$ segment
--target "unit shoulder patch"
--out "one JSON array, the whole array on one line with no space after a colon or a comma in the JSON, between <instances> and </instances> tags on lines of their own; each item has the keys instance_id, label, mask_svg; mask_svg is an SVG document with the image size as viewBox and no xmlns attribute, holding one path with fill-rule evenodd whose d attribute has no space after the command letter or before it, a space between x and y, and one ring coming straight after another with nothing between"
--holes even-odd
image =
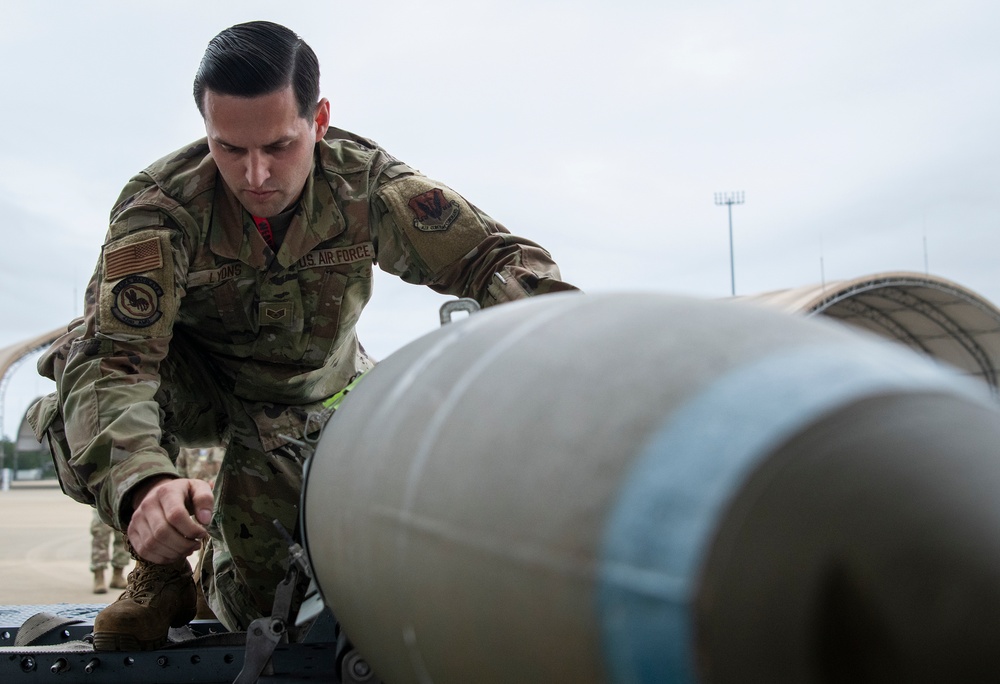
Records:
<instances>
[{"instance_id":1,"label":"unit shoulder patch","mask_svg":"<svg viewBox=\"0 0 1000 684\"><path fill-rule=\"evenodd\" d=\"M385 203L394 225L405 235L408 241L433 274L463 258L479 245L488 236L488 231L479 216L463 197L449 188L422 176L404 176L387 183L378 190L378 194Z\"/></svg>"},{"instance_id":2,"label":"unit shoulder patch","mask_svg":"<svg viewBox=\"0 0 1000 684\"><path fill-rule=\"evenodd\" d=\"M118 282L112 289L111 313L121 322L132 327L143 328L151 326L161 318L160 301L164 293L163 289L156 281L143 276L131 275Z\"/></svg>"},{"instance_id":3,"label":"unit shoulder patch","mask_svg":"<svg viewBox=\"0 0 1000 684\"><path fill-rule=\"evenodd\" d=\"M407 205L414 215L413 225L420 230L427 231L443 231L448 229L459 215L461 208L459 204L446 198L441 188L434 188L410 198Z\"/></svg>"}]
</instances>

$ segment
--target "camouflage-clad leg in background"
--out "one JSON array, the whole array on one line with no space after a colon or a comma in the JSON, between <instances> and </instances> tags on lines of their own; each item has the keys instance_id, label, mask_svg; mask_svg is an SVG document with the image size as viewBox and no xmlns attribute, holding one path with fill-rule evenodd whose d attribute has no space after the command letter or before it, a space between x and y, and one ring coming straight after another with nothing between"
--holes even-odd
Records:
<instances>
[{"instance_id":1,"label":"camouflage-clad leg in background","mask_svg":"<svg viewBox=\"0 0 1000 684\"><path fill-rule=\"evenodd\" d=\"M220 445L212 447L182 447L175 464L180 475L186 478L203 480L213 486L220 470L225 451Z\"/></svg>"},{"instance_id":2,"label":"camouflage-clad leg in background","mask_svg":"<svg viewBox=\"0 0 1000 684\"><path fill-rule=\"evenodd\" d=\"M109 588L120 589L125 588L124 570L130 563L132 559L125 542L124 535L103 522L95 508L90 525L91 547L91 556L90 569L93 574L93 594L105 594ZM109 581L105 576L105 572L110 561L112 568L112 575Z\"/></svg>"},{"instance_id":3,"label":"camouflage-clad leg in background","mask_svg":"<svg viewBox=\"0 0 1000 684\"><path fill-rule=\"evenodd\" d=\"M95 509L90 526L91 542L91 557L90 568L91 572L108 567L109 561L113 568L125 568L131 563L132 559L126 547L124 537L121 532L115 530L103 522Z\"/></svg>"}]
</instances>

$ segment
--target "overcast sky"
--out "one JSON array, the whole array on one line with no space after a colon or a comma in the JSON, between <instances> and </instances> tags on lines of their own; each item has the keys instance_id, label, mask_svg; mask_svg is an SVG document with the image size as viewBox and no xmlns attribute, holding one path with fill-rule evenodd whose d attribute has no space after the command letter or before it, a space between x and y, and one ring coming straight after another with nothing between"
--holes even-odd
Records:
<instances>
[{"instance_id":1,"label":"overcast sky","mask_svg":"<svg viewBox=\"0 0 1000 684\"><path fill-rule=\"evenodd\" d=\"M399 158L453 187L513 231L541 243L553 253L567 280L590 292L652 290L715 298L731 293L727 212L713 203L714 192L743 190L746 203L733 209L736 291L748 294L896 270L931 271L1000 303L994 261L1000 238L1000 6L987 0L699 1L500 1L260 2L252 0L152 3L7 0L0 25L0 136L0 224L5 246L0 253L0 348L51 329L82 312L81 294L97 260L110 208L126 180L154 160L204 134L190 94L192 78L208 39L229 25L255 19L277 20L301 34L320 57L323 93L332 103L334 124L374 139ZM436 326L440 295L382 277L359 329L365 346L380 358ZM5 406L4 434L12 435L29 399L49 390L30 362L13 374Z\"/></svg>"}]
</instances>

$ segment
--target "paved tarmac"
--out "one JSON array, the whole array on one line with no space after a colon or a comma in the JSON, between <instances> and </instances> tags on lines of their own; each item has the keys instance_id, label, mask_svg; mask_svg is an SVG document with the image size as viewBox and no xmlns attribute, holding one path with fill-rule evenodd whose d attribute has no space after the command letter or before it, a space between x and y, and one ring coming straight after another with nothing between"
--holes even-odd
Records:
<instances>
[{"instance_id":1,"label":"paved tarmac","mask_svg":"<svg viewBox=\"0 0 1000 684\"><path fill-rule=\"evenodd\" d=\"M92 593L92 575L89 569L91 508L76 502L63 494L55 480L32 482L14 482L9 490L0 491L0 606L29 605L47 605L63 603L96 605L105 604L117 598L121 590L112 590L102 595Z\"/></svg>"}]
</instances>

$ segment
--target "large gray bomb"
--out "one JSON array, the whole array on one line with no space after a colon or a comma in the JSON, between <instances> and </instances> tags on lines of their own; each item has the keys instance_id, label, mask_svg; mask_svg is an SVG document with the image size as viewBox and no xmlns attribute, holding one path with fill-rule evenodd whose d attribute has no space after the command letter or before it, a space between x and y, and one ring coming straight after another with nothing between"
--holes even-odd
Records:
<instances>
[{"instance_id":1,"label":"large gray bomb","mask_svg":"<svg viewBox=\"0 0 1000 684\"><path fill-rule=\"evenodd\" d=\"M709 302L657 295L554 295L486 310L420 338L383 361L363 379L328 425L309 468L302 506L307 547L323 596L377 674L390 684L497 682L740 682L995 681L1000 675L1000 413L982 387L904 349L833 324L799 319L732 302Z\"/></svg>"}]
</instances>

